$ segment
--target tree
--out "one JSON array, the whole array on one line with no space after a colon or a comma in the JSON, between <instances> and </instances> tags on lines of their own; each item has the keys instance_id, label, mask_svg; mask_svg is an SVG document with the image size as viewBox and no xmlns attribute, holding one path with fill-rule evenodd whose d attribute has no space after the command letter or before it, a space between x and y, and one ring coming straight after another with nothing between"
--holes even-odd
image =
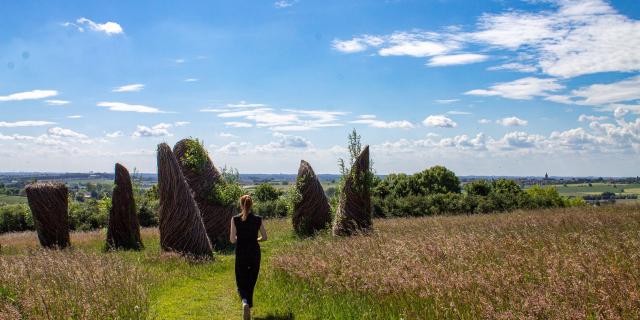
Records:
<instances>
[{"instance_id":1,"label":"tree","mask_svg":"<svg viewBox=\"0 0 640 320\"><path fill-rule=\"evenodd\" d=\"M503 178L492 181L492 189L494 193L501 194L505 194L516 195L522 192L521 187L513 180Z\"/></svg>"},{"instance_id":2,"label":"tree","mask_svg":"<svg viewBox=\"0 0 640 320\"><path fill-rule=\"evenodd\" d=\"M270 184L268 183L264 183L257 186L254 192L254 196L256 200L264 202L269 201L274 201L278 199L282 194L282 192L278 190Z\"/></svg>"},{"instance_id":3,"label":"tree","mask_svg":"<svg viewBox=\"0 0 640 320\"><path fill-rule=\"evenodd\" d=\"M416 195L440 194L453 193L460 193L461 189L459 180L455 173L442 166L434 166L414 175L413 176L412 192Z\"/></svg>"},{"instance_id":4,"label":"tree","mask_svg":"<svg viewBox=\"0 0 640 320\"><path fill-rule=\"evenodd\" d=\"M464 186L464 191L465 189L466 193L470 195L485 196L489 195L492 189L492 186L490 182L486 180L482 179L480 180L472 181Z\"/></svg>"}]
</instances>

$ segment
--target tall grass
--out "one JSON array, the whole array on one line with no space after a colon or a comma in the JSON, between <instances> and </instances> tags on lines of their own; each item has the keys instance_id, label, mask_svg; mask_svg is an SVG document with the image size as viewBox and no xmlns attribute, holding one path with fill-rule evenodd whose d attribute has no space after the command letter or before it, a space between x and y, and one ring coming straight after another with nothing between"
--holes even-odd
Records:
<instances>
[{"instance_id":1,"label":"tall grass","mask_svg":"<svg viewBox=\"0 0 640 320\"><path fill-rule=\"evenodd\" d=\"M303 241L271 258L273 270L269 273L268 290L274 298L274 312L299 314L311 318L492 318L605 318L640 319L640 207L622 207L561 209L486 215L379 220L375 222L375 234L337 239L325 236Z\"/></svg>"},{"instance_id":2,"label":"tall grass","mask_svg":"<svg viewBox=\"0 0 640 320\"><path fill-rule=\"evenodd\" d=\"M148 311L147 280L139 268L129 264L115 256L87 253L77 250L65 250L61 251L38 249L20 255L0 256L0 313L14 319L140 319L145 318Z\"/></svg>"}]
</instances>

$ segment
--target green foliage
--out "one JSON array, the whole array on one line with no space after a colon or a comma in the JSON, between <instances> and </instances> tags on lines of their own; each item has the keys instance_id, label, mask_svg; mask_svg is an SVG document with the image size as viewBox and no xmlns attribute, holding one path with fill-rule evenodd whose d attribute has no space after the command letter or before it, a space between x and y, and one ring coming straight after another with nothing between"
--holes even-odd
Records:
<instances>
[{"instance_id":1,"label":"green foliage","mask_svg":"<svg viewBox=\"0 0 640 320\"><path fill-rule=\"evenodd\" d=\"M492 180L492 190L494 193L511 195L515 195L521 193L522 191L521 187L513 180L501 178L502 179Z\"/></svg>"},{"instance_id":2,"label":"green foliage","mask_svg":"<svg viewBox=\"0 0 640 320\"><path fill-rule=\"evenodd\" d=\"M15 204L13 205L6 205L0 206L0 233L9 232L30 230L34 230L34 225L32 216L28 205L24 204Z\"/></svg>"},{"instance_id":3,"label":"green foliage","mask_svg":"<svg viewBox=\"0 0 640 320\"><path fill-rule=\"evenodd\" d=\"M419 195L435 194L456 193L460 193L460 182L455 173L442 166L434 166L414 175L413 176L414 184L412 185L414 194Z\"/></svg>"},{"instance_id":4,"label":"green foliage","mask_svg":"<svg viewBox=\"0 0 640 320\"><path fill-rule=\"evenodd\" d=\"M258 201L273 201L278 199L284 193L277 189L272 185L268 183L264 183L259 185L258 185L253 193L253 197Z\"/></svg>"},{"instance_id":5,"label":"green foliage","mask_svg":"<svg viewBox=\"0 0 640 320\"><path fill-rule=\"evenodd\" d=\"M221 175L223 180L228 183L239 183L240 179L240 175L238 170L237 169L230 166L228 167L225 165L222 170Z\"/></svg>"},{"instance_id":6,"label":"green foliage","mask_svg":"<svg viewBox=\"0 0 640 320\"><path fill-rule=\"evenodd\" d=\"M78 202L71 202L69 208L69 218L70 228L73 230L85 231L107 227L111 201L110 197L100 200L90 199L82 203Z\"/></svg>"},{"instance_id":7,"label":"green foliage","mask_svg":"<svg viewBox=\"0 0 640 320\"><path fill-rule=\"evenodd\" d=\"M214 204L225 206L238 206L238 199L245 193L241 186L237 183L231 182L227 182L223 183L216 183L213 187L211 192L209 195L209 200Z\"/></svg>"},{"instance_id":8,"label":"green foliage","mask_svg":"<svg viewBox=\"0 0 640 320\"><path fill-rule=\"evenodd\" d=\"M186 140L186 147L183 156L179 159L182 164L183 165L200 174L201 173L208 158L208 154L204 146L204 143L198 139L190 139L192 138Z\"/></svg>"},{"instance_id":9,"label":"green foliage","mask_svg":"<svg viewBox=\"0 0 640 320\"><path fill-rule=\"evenodd\" d=\"M527 189L526 192L529 195L531 208L540 208L563 207L564 205L564 201L555 188L551 187L544 188L536 185L531 188Z\"/></svg>"},{"instance_id":10,"label":"green foliage","mask_svg":"<svg viewBox=\"0 0 640 320\"><path fill-rule=\"evenodd\" d=\"M482 196L486 196L490 194L492 190L492 185L489 181L482 179L480 180L472 181L464 186L464 189L467 194L472 195Z\"/></svg>"},{"instance_id":11,"label":"green foliage","mask_svg":"<svg viewBox=\"0 0 640 320\"><path fill-rule=\"evenodd\" d=\"M290 202L283 198L279 198L279 199L263 201L256 201L253 206L253 212L256 214L266 218L280 218L288 216L290 209Z\"/></svg>"}]
</instances>

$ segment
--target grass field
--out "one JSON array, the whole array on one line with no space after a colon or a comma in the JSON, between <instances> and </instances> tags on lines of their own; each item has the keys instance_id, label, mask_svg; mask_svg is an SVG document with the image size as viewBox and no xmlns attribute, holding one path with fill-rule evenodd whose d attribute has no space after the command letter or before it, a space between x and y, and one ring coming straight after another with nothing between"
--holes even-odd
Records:
<instances>
[{"instance_id":1,"label":"grass field","mask_svg":"<svg viewBox=\"0 0 640 320\"><path fill-rule=\"evenodd\" d=\"M590 207L485 215L376 220L374 235L335 239L325 233L309 240L293 237L288 220L267 220L266 224L271 239L263 244L263 263L256 294L255 319L359 319L477 318L640 318L640 208L636 206L611 206L599 208ZM192 261L173 254L160 252L158 229L143 229L145 248L142 252L103 252L104 230L72 234L73 249L57 253L38 249L36 235L31 232L0 235L0 319L74 318L81 319L108 318L171 319L240 319L240 306L235 290L232 253L218 253L212 262Z\"/></svg>"},{"instance_id":2,"label":"grass field","mask_svg":"<svg viewBox=\"0 0 640 320\"><path fill-rule=\"evenodd\" d=\"M25 197L20 196L16 196L0 194L0 203L11 204L18 204L27 203L27 198Z\"/></svg>"},{"instance_id":3,"label":"grass field","mask_svg":"<svg viewBox=\"0 0 640 320\"><path fill-rule=\"evenodd\" d=\"M591 187L587 184L569 184L565 186L563 185L553 185L558 191L562 195L568 196L572 196L591 195L600 194L604 192L620 193L629 194L640 194L640 184L615 184L614 188L614 184L602 183L593 183Z\"/></svg>"}]
</instances>

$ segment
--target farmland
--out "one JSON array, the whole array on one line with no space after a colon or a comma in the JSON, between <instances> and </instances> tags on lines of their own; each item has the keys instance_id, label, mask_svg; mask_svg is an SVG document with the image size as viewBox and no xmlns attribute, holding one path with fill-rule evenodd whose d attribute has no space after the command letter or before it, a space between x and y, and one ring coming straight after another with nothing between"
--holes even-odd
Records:
<instances>
[{"instance_id":1,"label":"farmland","mask_svg":"<svg viewBox=\"0 0 640 320\"><path fill-rule=\"evenodd\" d=\"M566 316L574 318L638 318L640 307L640 261L635 253L640 251L640 208L636 206L609 206L598 208L585 207L465 216L443 216L416 218L375 219L373 235L334 239L328 233L305 239L294 237L287 219L273 219L266 222L271 238L263 246L263 268L257 286L255 316L259 319L336 319L353 318L386 319L437 317L442 318L554 318ZM145 249L140 252L103 252L105 230L72 233L73 248L58 253L37 249L37 239L33 232L1 234L0 275L0 310L17 318L41 318L45 309L60 315L76 314L76 318L94 318L100 315L123 316L127 318L190 319L217 319L240 318L240 308L236 298L233 274L233 256L231 252L218 252L213 262L198 262L160 251L157 228L145 228L142 232ZM54 296L47 292L47 286L56 288L58 294ZM54 269L43 267L56 261Z\"/></svg>"}]
</instances>

